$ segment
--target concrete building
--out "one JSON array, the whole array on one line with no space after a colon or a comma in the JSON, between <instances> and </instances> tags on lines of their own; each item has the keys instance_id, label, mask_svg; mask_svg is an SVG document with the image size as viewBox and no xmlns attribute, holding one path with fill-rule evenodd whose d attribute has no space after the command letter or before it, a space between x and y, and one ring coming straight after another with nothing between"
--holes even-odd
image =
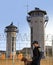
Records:
<instances>
[{"instance_id":1,"label":"concrete building","mask_svg":"<svg viewBox=\"0 0 53 65\"><path fill-rule=\"evenodd\" d=\"M52 57L52 46L45 46L46 57L49 56L47 57Z\"/></svg>"},{"instance_id":2,"label":"concrete building","mask_svg":"<svg viewBox=\"0 0 53 65\"><path fill-rule=\"evenodd\" d=\"M6 57L9 58L12 53L13 55L13 57L16 53L16 34L18 31L17 27L15 25L14 26L12 22L10 25L5 27L6 37L6 42L7 40L6 45Z\"/></svg>"},{"instance_id":3,"label":"concrete building","mask_svg":"<svg viewBox=\"0 0 53 65\"><path fill-rule=\"evenodd\" d=\"M53 38L52 40L52 57L53 55Z\"/></svg>"},{"instance_id":4,"label":"concrete building","mask_svg":"<svg viewBox=\"0 0 53 65\"><path fill-rule=\"evenodd\" d=\"M35 8L35 10L33 10L28 13L27 20L29 24L31 31L31 44L34 40L38 41L39 44L41 48L42 52L44 52L44 43L45 45L44 38L44 33L45 35L44 30L45 26L44 28L46 22L48 21L48 17L45 16L47 15L46 11L42 10L38 8ZM32 44L31 47L33 50Z\"/></svg>"}]
</instances>

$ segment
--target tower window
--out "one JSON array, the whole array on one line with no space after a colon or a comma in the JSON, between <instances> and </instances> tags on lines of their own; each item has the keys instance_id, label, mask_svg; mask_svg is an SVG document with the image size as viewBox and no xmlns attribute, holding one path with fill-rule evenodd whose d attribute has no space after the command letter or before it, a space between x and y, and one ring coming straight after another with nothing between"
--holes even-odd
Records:
<instances>
[{"instance_id":1,"label":"tower window","mask_svg":"<svg viewBox=\"0 0 53 65\"><path fill-rule=\"evenodd\" d=\"M37 12L36 11L35 16L39 16L39 12Z\"/></svg>"},{"instance_id":2,"label":"tower window","mask_svg":"<svg viewBox=\"0 0 53 65\"><path fill-rule=\"evenodd\" d=\"M43 14L44 13L39 12L35 12L34 16L41 16L42 18Z\"/></svg>"},{"instance_id":3,"label":"tower window","mask_svg":"<svg viewBox=\"0 0 53 65\"><path fill-rule=\"evenodd\" d=\"M37 23L37 21L34 22Z\"/></svg>"},{"instance_id":4,"label":"tower window","mask_svg":"<svg viewBox=\"0 0 53 65\"><path fill-rule=\"evenodd\" d=\"M41 21L40 21L41 23L43 22Z\"/></svg>"},{"instance_id":5,"label":"tower window","mask_svg":"<svg viewBox=\"0 0 53 65\"><path fill-rule=\"evenodd\" d=\"M16 37L12 37L12 41L16 41Z\"/></svg>"},{"instance_id":6,"label":"tower window","mask_svg":"<svg viewBox=\"0 0 53 65\"><path fill-rule=\"evenodd\" d=\"M14 50L14 42L12 42L12 53Z\"/></svg>"},{"instance_id":7,"label":"tower window","mask_svg":"<svg viewBox=\"0 0 53 65\"><path fill-rule=\"evenodd\" d=\"M33 42L33 28L31 26L31 42Z\"/></svg>"},{"instance_id":8,"label":"tower window","mask_svg":"<svg viewBox=\"0 0 53 65\"><path fill-rule=\"evenodd\" d=\"M14 52L14 43L15 45L14 41L16 41L16 37L12 37L12 52Z\"/></svg>"},{"instance_id":9,"label":"tower window","mask_svg":"<svg viewBox=\"0 0 53 65\"><path fill-rule=\"evenodd\" d=\"M34 16L34 13L32 13L31 16Z\"/></svg>"}]
</instances>

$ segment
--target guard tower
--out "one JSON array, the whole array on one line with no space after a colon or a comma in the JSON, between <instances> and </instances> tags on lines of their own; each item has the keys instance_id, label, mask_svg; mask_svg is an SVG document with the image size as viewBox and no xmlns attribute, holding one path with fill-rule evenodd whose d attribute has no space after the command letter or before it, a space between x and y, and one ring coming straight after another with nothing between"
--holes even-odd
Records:
<instances>
[{"instance_id":1,"label":"guard tower","mask_svg":"<svg viewBox=\"0 0 53 65\"><path fill-rule=\"evenodd\" d=\"M14 26L12 22L10 25L5 27L6 37L7 41L6 46L6 57L9 58L11 56L9 55L15 56L16 52L16 34L18 31L17 27L15 25Z\"/></svg>"},{"instance_id":2,"label":"guard tower","mask_svg":"<svg viewBox=\"0 0 53 65\"><path fill-rule=\"evenodd\" d=\"M47 24L48 21L48 17L46 16L47 15L46 11L42 10L36 7L35 10L33 10L28 13L27 20L28 21L31 30L31 43L34 41L35 41L35 40L38 41L39 45L40 45L42 52L46 51L44 49L45 40L44 40L44 28L45 28L45 25ZM32 45L31 45L31 48L33 49ZM45 24L46 23L46 24Z\"/></svg>"}]
</instances>

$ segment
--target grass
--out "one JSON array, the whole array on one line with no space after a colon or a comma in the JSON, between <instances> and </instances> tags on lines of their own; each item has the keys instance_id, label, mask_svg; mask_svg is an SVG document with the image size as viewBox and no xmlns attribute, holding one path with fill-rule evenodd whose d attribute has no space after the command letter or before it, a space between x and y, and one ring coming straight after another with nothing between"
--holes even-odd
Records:
<instances>
[{"instance_id":1,"label":"grass","mask_svg":"<svg viewBox=\"0 0 53 65\"><path fill-rule=\"evenodd\" d=\"M5 60L0 59L0 65L24 65L24 62L22 62L24 61L14 60L10 59L12 60L8 59L3 59ZM41 60L41 64L39 65L53 65L53 58L51 57L49 57Z\"/></svg>"},{"instance_id":2,"label":"grass","mask_svg":"<svg viewBox=\"0 0 53 65\"><path fill-rule=\"evenodd\" d=\"M53 65L53 57L48 57L46 58L41 60L41 65Z\"/></svg>"}]
</instances>

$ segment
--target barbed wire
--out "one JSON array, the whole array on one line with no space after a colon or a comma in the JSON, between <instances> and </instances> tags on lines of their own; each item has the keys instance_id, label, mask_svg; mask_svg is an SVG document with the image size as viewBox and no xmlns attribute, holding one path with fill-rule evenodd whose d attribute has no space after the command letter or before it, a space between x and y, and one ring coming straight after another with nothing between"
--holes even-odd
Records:
<instances>
[{"instance_id":1,"label":"barbed wire","mask_svg":"<svg viewBox=\"0 0 53 65\"><path fill-rule=\"evenodd\" d=\"M31 40L30 39L31 35L30 37L30 33L26 34L28 33L22 33L24 34L19 33L15 36L17 37L16 40L16 48L20 49L26 47L30 47L31 46L30 43ZM5 48L6 50L6 35L1 33L0 36L0 50ZM45 36L45 42L47 46L49 42L51 45L52 43L53 35L52 34L48 34L46 35Z\"/></svg>"},{"instance_id":2,"label":"barbed wire","mask_svg":"<svg viewBox=\"0 0 53 65\"><path fill-rule=\"evenodd\" d=\"M21 41L30 41L30 32L29 34L25 33L23 34L19 33L15 36L17 37L16 41L20 40ZM50 40L53 38L53 35L52 34L48 34L46 35L45 36L45 41ZM0 41L6 41L6 35L4 34L0 34ZM40 35L41 35L41 34L40 33ZM43 36L44 36L44 35L43 34Z\"/></svg>"}]
</instances>

